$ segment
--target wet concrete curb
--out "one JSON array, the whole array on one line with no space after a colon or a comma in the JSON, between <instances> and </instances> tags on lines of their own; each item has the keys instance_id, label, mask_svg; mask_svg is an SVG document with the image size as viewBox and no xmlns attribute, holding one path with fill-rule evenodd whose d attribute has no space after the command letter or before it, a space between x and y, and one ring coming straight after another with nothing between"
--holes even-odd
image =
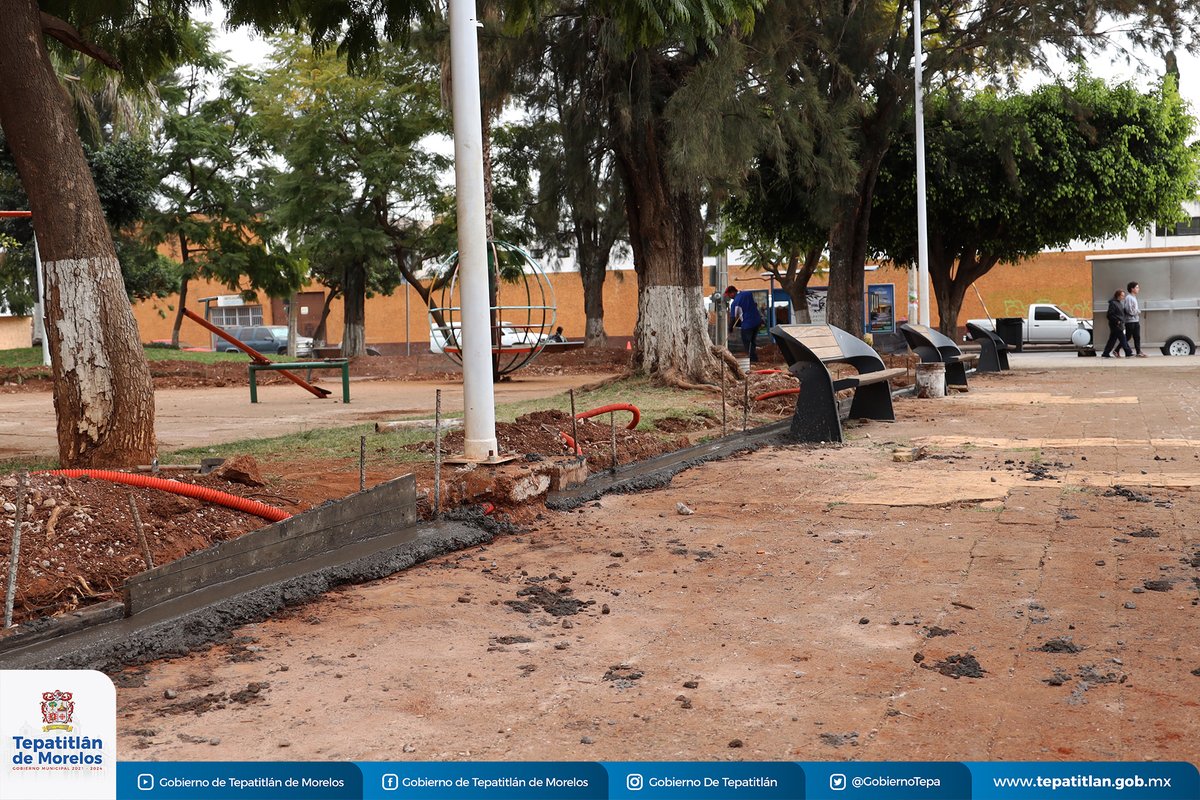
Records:
<instances>
[{"instance_id":1,"label":"wet concrete curb","mask_svg":"<svg viewBox=\"0 0 1200 800\"><path fill-rule=\"evenodd\" d=\"M135 616L99 624L74 633L17 647L0 654L0 669L97 669L111 672L123 666L186 653L224 639L238 626L263 620L282 608L304 602L340 585L374 580L405 570L413 565L458 550L492 541L492 532L464 522L440 522L414 526L262 572L254 573L165 602Z\"/></svg>"},{"instance_id":2,"label":"wet concrete curb","mask_svg":"<svg viewBox=\"0 0 1200 800\"><path fill-rule=\"evenodd\" d=\"M753 451L770 444L786 444L791 418L733 434L708 442L621 467L613 473L606 472L595 475L579 486L548 494L545 505L552 510L570 510L610 493L631 493L660 488L668 484L676 474L705 462L727 458L741 453Z\"/></svg>"}]
</instances>

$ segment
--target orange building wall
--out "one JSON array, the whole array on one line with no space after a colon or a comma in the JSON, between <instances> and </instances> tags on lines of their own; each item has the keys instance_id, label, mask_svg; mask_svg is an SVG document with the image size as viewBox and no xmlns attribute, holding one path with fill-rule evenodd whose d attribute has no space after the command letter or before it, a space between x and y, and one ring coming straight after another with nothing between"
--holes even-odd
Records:
<instances>
[{"instance_id":1,"label":"orange building wall","mask_svg":"<svg viewBox=\"0 0 1200 800\"><path fill-rule=\"evenodd\" d=\"M1076 316L1091 318L1091 272L1085 257L1101 251L1044 253L1023 264L998 266L976 284L992 317L1023 316L1032 302L1052 302ZM426 308L415 291L405 285L389 297L377 296L366 300L367 342L374 345L412 342L414 347L429 345L429 324ZM637 277L632 270L610 271L604 283L605 328L610 337L631 337L637 317ZM582 286L578 272L551 273L547 275L556 295L558 325L562 325L567 339L582 340L585 330ZM143 342L170 337L177 297L137 302L134 309ZM884 266L867 273L866 283L893 283L896 288L897 314L900 319L907 316L908 271ZM203 309L197 298L234 293L223 285L194 280L189 287L189 307L200 314ZM730 266L730 280L741 288L765 288L768 282L757 269ZM340 299L332 305L327 328L330 342L341 341L342 306ZM969 289L959 321L987 316L974 291ZM181 340L197 345L207 344L206 333L186 319L181 330ZM286 319L274 319L269 299L261 297L266 324L286 324ZM405 292L409 298L409 324L405 330ZM825 285L825 276L817 276L812 285ZM706 295L721 288L706 284ZM305 289L318 292L323 288L313 284ZM1147 252L1141 249L1103 252ZM936 301L931 315L937 320Z\"/></svg>"}]
</instances>

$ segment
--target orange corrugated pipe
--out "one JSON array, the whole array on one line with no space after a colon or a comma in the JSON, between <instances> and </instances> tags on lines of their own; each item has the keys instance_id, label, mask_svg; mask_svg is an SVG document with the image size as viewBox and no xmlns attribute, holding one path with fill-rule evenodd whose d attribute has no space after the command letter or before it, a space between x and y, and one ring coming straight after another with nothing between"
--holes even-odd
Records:
<instances>
[{"instance_id":1,"label":"orange corrugated pipe","mask_svg":"<svg viewBox=\"0 0 1200 800\"><path fill-rule=\"evenodd\" d=\"M575 415L575 419L585 419L605 413L620 411L629 411L632 415L632 419L626 427L631 430L637 427L640 420L640 411L636 406L626 403L615 403L580 412ZM572 436L564 432L560 432L563 442L577 455L582 456L584 452Z\"/></svg>"},{"instance_id":2,"label":"orange corrugated pipe","mask_svg":"<svg viewBox=\"0 0 1200 800\"><path fill-rule=\"evenodd\" d=\"M154 488L208 502L219 504L236 510L255 515L273 522L281 521L292 516L287 512L267 505L261 502L202 486L154 477L108 470L84 469L62 469L49 471L50 474L74 478L85 477L147 488Z\"/></svg>"},{"instance_id":3,"label":"orange corrugated pipe","mask_svg":"<svg viewBox=\"0 0 1200 800\"><path fill-rule=\"evenodd\" d=\"M574 454L581 456L583 455L583 451L572 436L564 432L560 432L561 437L569 449L573 450Z\"/></svg>"},{"instance_id":4,"label":"orange corrugated pipe","mask_svg":"<svg viewBox=\"0 0 1200 800\"><path fill-rule=\"evenodd\" d=\"M632 413L632 419L626 427L631 430L637 427L640 420L640 411L636 406L626 403L616 403L606 405L586 411L579 412L575 415L577 419L586 419L600 414L618 411L628 411Z\"/></svg>"},{"instance_id":5,"label":"orange corrugated pipe","mask_svg":"<svg viewBox=\"0 0 1200 800\"><path fill-rule=\"evenodd\" d=\"M754 397L755 402L775 397L788 395L799 394L801 389L798 387L784 389L771 391Z\"/></svg>"}]
</instances>

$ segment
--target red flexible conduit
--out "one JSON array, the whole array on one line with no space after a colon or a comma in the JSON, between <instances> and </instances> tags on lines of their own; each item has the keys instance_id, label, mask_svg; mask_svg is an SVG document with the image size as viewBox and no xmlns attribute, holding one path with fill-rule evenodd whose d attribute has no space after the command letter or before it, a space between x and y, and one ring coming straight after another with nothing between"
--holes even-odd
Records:
<instances>
[{"instance_id":1,"label":"red flexible conduit","mask_svg":"<svg viewBox=\"0 0 1200 800\"><path fill-rule=\"evenodd\" d=\"M560 432L561 437L569 449L573 450L574 454L579 456L583 456L583 451L572 436L564 432Z\"/></svg>"},{"instance_id":2,"label":"red flexible conduit","mask_svg":"<svg viewBox=\"0 0 1200 800\"><path fill-rule=\"evenodd\" d=\"M755 402L775 397L790 395L799 394L801 390L798 386L793 388L790 388L772 391L759 395L754 398Z\"/></svg>"},{"instance_id":3,"label":"red flexible conduit","mask_svg":"<svg viewBox=\"0 0 1200 800\"><path fill-rule=\"evenodd\" d=\"M640 420L640 411L636 406L626 403L615 403L606 405L586 411L580 412L575 415L575 419L585 419L605 413L620 411L629 411L632 415L632 419L626 427L631 430L637 427ZM564 432L559 432L567 447L576 455L583 456L582 449L572 436Z\"/></svg>"},{"instance_id":4,"label":"red flexible conduit","mask_svg":"<svg viewBox=\"0 0 1200 800\"><path fill-rule=\"evenodd\" d=\"M50 474L74 478L85 477L148 488L153 488L221 505L275 522L281 521L292 516L287 512L267 505L258 501L223 492L206 487L149 476L106 470L82 469L62 469L49 471Z\"/></svg>"},{"instance_id":5,"label":"red flexible conduit","mask_svg":"<svg viewBox=\"0 0 1200 800\"><path fill-rule=\"evenodd\" d=\"M580 412L576 414L576 419L586 419L600 414L618 411L629 411L632 415L632 419L626 427L631 430L636 428L640 420L640 411L636 406L626 403L616 403L606 405L586 411Z\"/></svg>"}]
</instances>

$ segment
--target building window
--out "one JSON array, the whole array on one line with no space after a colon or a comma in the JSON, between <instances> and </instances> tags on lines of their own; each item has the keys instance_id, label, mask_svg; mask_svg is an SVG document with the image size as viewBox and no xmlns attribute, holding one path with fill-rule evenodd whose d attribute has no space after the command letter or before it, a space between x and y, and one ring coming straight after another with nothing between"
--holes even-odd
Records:
<instances>
[{"instance_id":1,"label":"building window","mask_svg":"<svg viewBox=\"0 0 1200 800\"><path fill-rule=\"evenodd\" d=\"M1160 237L1181 236L1200 236L1200 217L1193 216L1187 222L1177 222L1172 227L1158 226L1156 229L1156 235Z\"/></svg>"},{"instance_id":2,"label":"building window","mask_svg":"<svg viewBox=\"0 0 1200 800\"><path fill-rule=\"evenodd\" d=\"M261 305L248 305L244 306L209 307L209 321L221 328L228 329L234 327L245 327L263 324L263 310Z\"/></svg>"}]
</instances>

